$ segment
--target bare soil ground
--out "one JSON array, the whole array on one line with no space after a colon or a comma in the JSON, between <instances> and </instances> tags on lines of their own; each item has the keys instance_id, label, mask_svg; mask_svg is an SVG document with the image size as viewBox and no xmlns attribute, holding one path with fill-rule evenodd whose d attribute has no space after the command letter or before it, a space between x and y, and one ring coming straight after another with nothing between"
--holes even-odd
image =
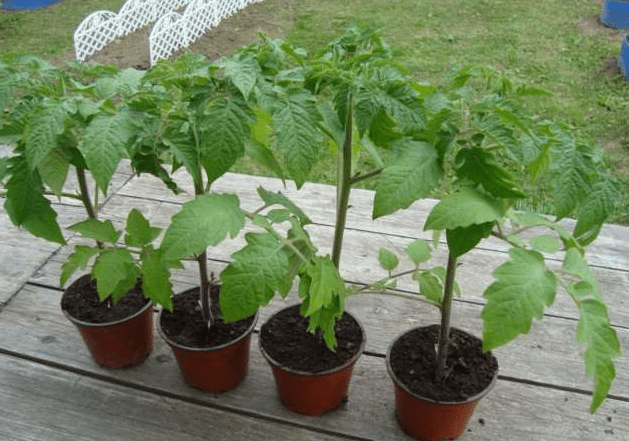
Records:
<instances>
[{"instance_id":1,"label":"bare soil ground","mask_svg":"<svg viewBox=\"0 0 629 441\"><path fill-rule=\"evenodd\" d=\"M251 4L235 14L222 20L218 26L210 30L190 46L186 50L204 53L211 61L231 53L239 47L256 42L258 31L262 31L273 38L282 38L293 25L299 0L267 0L261 3ZM96 54L92 56L91 60L105 64L113 64L123 68L129 67L145 69L149 67L149 54L148 39L150 31L149 26L112 42ZM71 52L61 57L66 60L73 59L75 53Z\"/></svg>"}]
</instances>

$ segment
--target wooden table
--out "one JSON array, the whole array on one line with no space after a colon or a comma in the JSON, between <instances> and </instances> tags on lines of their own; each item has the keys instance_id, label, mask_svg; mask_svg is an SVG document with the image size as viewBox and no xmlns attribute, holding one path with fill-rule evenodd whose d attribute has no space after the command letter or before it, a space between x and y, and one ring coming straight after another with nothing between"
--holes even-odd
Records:
<instances>
[{"instance_id":1,"label":"wooden table","mask_svg":"<svg viewBox=\"0 0 629 441\"><path fill-rule=\"evenodd\" d=\"M386 372L384 354L394 336L412 326L437 322L437 312L418 299L377 295L363 295L348 299L347 308L361 320L367 332L366 351L356 365L347 403L337 410L318 418L300 416L287 410L278 399L272 374L257 348L257 333L253 335L249 374L240 386L222 395L203 393L186 385L171 351L156 333L155 348L147 360L138 366L111 371L95 364L72 324L66 320L59 309L60 293L58 282L61 264L71 247L58 247L30 237L26 232L13 228L4 213L0 213L0 440L262 440L410 440L395 421L393 386ZM560 295L542 322L536 322L530 334L495 352L500 362L500 376L495 388L481 401L462 440L546 440L629 440L629 431L629 239L629 228L607 225L587 256L603 288L613 322L625 352L617 361L617 376L609 398L593 416L588 411L592 382L585 374L581 347L574 342L577 313L566 295ZM380 246L401 252L408 242L422 236L423 221L434 200L418 202L408 210L376 221L371 220L372 191L353 191L341 267L347 282L371 282L384 275L375 261ZM130 207L138 208L157 225L165 226L187 196L174 196L152 177L133 178L124 166L115 176L101 215L121 225ZM453 321L459 328L481 335L482 290L491 282L490 272L506 258L505 247L488 239L481 248L464 257L458 275L464 294L454 305ZM327 185L309 184L297 192L290 183L284 193L301 204L315 223L308 229L321 252L330 251L335 190ZM259 184L275 191L283 188L281 181L229 173L213 186L216 192L236 192L244 205L253 209L259 203L255 189ZM218 273L242 242L241 237L209 250L210 268ZM65 227L82 217L81 208L65 201L56 206ZM176 291L195 285L197 275L192 267L175 273ZM276 300L261 311L261 321L286 303ZM416 288L409 282L399 287L410 293Z\"/></svg>"}]
</instances>

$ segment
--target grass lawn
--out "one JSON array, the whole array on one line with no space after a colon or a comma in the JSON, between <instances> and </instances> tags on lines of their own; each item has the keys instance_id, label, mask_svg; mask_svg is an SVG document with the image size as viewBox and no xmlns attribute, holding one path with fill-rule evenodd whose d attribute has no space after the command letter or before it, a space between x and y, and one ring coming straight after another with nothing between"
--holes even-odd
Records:
<instances>
[{"instance_id":1,"label":"grass lawn","mask_svg":"<svg viewBox=\"0 0 629 441\"><path fill-rule=\"evenodd\" d=\"M280 11L288 5L295 6L296 12L293 26L285 38L308 48L315 48L342 32L353 22L382 29L382 34L414 77L424 82L439 83L453 66L467 64L487 64L507 73L512 79L542 87L554 93L554 97L528 101L529 105L543 117L568 122L595 139L605 150L608 163L622 183L623 195L622 208L612 221L629 225L629 85L616 68L623 31L607 29L599 25L596 18L600 15L602 0L422 0L265 0L266 7ZM117 11L125 0L63 0L57 4L35 12L8 12L0 10L0 50L28 51L54 60L72 51L72 32L84 16L97 9ZM328 181L335 168L325 166L334 159L327 156L319 170L330 170L330 174L322 172L312 179Z\"/></svg>"}]
</instances>

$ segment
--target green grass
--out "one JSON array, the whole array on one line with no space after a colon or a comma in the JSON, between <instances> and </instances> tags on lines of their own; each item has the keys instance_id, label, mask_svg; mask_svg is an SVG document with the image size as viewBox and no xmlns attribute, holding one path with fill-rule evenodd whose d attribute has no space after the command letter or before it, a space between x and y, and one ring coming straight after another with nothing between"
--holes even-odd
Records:
<instances>
[{"instance_id":1,"label":"green grass","mask_svg":"<svg viewBox=\"0 0 629 441\"><path fill-rule=\"evenodd\" d=\"M605 149L607 162L622 183L623 197L620 211L612 221L629 225L629 84L613 68L617 61L623 32L607 29L597 25L595 17L601 13L601 2L589 0L422 0L294 0L297 12L293 28L285 38L312 50L341 33L353 22L382 29L382 33L411 75L422 82L439 83L453 66L468 64L487 64L507 73L514 80L542 87L554 93L554 98L528 100L528 107L545 118L557 119L570 123L596 140ZM117 11L125 0L64 0L54 5L34 12L0 12L0 49L29 52L52 59L61 59L72 51L72 32L84 16L97 9ZM313 179L330 182L335 171L333 157L327 154ZM281 10L287 0L266 0L269 9Z\"/></svg>"}]
</instances>

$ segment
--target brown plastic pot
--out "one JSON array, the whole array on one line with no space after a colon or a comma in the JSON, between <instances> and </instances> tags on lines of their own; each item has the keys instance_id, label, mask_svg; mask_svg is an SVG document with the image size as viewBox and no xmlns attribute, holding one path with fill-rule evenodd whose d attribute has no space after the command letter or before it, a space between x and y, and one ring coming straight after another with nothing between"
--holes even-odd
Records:
<instances>
[{"instance_id":1,"label":"brown plastic pot","mask_svg":"<svg viewBox=\"0 0 629 441\"><path fill-rule=\"evenodd\" d=\"M258 319L257 313L250 327L238 338L226 344L210 348L197 348L185 346L177 343L167 337L161 327L161 311L158 318L158 331L161 336L172 349L187 384L206 392L221 393L236 387L244 378L248 370L249 363L250 343L251 335Z\"/></svg>"},{"instance_id":2,"label":"brown plastic pot","mask_svg":"<svg viewBox=\"0 0 629 441\"><path fill-rule=\"evenodd\" d=\"M391 353L394 343L407 332L401 334L390 344L386 356L386 364L388 372L394 383L396 402L396 415L400 425L408 434L422 441L436 441L455 440L464 432L477 404L494 386L498 376L497 370L491 382L486 389L462 402L440 402L414 394L394 373L391 364Z\"/></svg>"},{"instance_id":3,"label":"brown plastic pot","mask_svg":"<svg viewBox=\"0 0 629 441\"><path fill-rule=\"evenodd\" d=\"M269 355L262 346L261 338L259 342L259 347L264 357L271 366L281 400L291 411L308 416L319 416L340 406L347 396L354 365L363 352L365 343L365 330L354 316L352 317L359 324L363 337L360 348L352 358L342 365L332 369L316 373L291 369L283 366Z\"/></svg>"},{"instance_id":4,"label":"brown plastic pot","mask_svg":"<svg viewBox=\"0 0 629 441\"><path fill-rule=\"evenodd\" d=\"M146 306L128 318L113 322L103 323L90 323L75 318L62 309L64 314L77 328L96 362L100 365L110 368L117 368L139 364L147 357L153 348L153 306L151 302L147 302Z\"/></svg>"}]
</instances>

